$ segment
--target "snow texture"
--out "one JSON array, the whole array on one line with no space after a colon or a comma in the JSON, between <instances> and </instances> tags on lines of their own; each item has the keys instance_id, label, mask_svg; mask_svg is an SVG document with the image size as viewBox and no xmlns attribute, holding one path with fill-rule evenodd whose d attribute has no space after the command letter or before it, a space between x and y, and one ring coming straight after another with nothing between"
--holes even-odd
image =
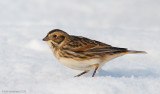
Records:
<instances>
[{"instance_id":1,"label":"snow texture","mask_svg":"<svg viewBox=\"0 0 160 94\"><path fill-rule=\"evenodd\" d=\"M0 94L72 94L160 94L160 44L160 0L0 0L0 76ZM83 36L100 41L118 47L124 47L133 50L138 50L147 51L149 54L133 54L120 57L109 62L99 69L98 72L94 78L91 77L92 71L82 77L76 78L73 77L82 71L73 70L66 67L59 63L52 53L47 43L42 40L48 32L48 31L56 28L61 29L69 33L69 34Z\"/></svg>"}]
</instances>

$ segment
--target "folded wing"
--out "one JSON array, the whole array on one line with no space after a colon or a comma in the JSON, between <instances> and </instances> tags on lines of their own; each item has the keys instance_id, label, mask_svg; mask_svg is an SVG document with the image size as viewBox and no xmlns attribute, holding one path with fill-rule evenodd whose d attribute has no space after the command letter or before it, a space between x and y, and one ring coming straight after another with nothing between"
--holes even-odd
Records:
<instances>
[{"instance_id":1,"label":"folded wing","mask_svg":"<svg viewBox=\"0 0 160 94\"><path fill-rule=\"evenodd\" d=\"M125 48L112 47L111 45L110 45L97 41L89 39L84 37L76 36L72 36L70 39L69 43L65 46L63 47L66 49L68 49L78 53L109 53L120 52L124 52L129 51Z\"/></svg>"}]
</instances>

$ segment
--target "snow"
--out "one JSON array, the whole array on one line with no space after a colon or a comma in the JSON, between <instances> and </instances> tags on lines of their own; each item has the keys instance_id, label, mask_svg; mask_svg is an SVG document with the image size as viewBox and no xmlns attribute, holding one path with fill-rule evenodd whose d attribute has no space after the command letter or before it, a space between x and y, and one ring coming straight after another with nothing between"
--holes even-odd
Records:
<instances>
[{"instance_id":1,"label":"snow","mask_svg":"<svg viewBox=\"0 0 160 94\"><path fill-rule=\"evenodd\" d=\"M160 53L159 49L160 47L160 11L160 0L0 0L0 48L0 94L8 94L7 91L11 94L15 94L14 91L19 91L18 94L160 94L160 61L159 63ZM101 41L114 46L121 47L125 47L132 50L140 50L147 51L149 54L134 54L122 56L107 63L100 69L94 78L91 77L92 71L82 77L76 78L73 77L82 71L73 70L66 67L59 63L52 53L47 43L41 40L45 37L49 30L55 29L56 28L61 29L69 33L69 34L82 36Z\"/></svg>"}]
</instances>

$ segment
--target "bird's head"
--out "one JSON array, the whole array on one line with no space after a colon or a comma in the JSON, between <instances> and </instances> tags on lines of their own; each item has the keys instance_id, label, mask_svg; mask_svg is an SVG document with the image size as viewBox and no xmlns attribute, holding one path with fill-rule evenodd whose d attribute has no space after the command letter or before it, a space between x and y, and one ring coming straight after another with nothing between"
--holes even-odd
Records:
<instances>
[{"instance_id":1,"label":"bird's head","mask_svg":"<svg viewBox=\"0 0 160 94\"><path fill-rule=\"evenodd\" d=\"M49 32L45 38L43 38L43 41L45 41L53 43L55 45L63 45L65 43L69 36L67 33L59 29L56 29L52 30Z\"/></svg>"}]
</instances>

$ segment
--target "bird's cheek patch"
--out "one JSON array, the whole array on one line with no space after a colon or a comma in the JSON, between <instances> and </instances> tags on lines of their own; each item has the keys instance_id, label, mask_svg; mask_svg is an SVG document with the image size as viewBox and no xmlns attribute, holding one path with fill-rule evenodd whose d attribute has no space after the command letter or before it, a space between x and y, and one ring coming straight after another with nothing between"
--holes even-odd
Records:
<instances>
[{"instance_id":1,"label":"bird's cheek patch","mask_svg":"<svg viewBox=\"0 0 160 94\"><path fill-rule=\"evenodd\" d=\"M53 41L56 42L58 44L59 44L64 41L65 37L64 36L60 36Z\"/></svg>"}]
</instances>

